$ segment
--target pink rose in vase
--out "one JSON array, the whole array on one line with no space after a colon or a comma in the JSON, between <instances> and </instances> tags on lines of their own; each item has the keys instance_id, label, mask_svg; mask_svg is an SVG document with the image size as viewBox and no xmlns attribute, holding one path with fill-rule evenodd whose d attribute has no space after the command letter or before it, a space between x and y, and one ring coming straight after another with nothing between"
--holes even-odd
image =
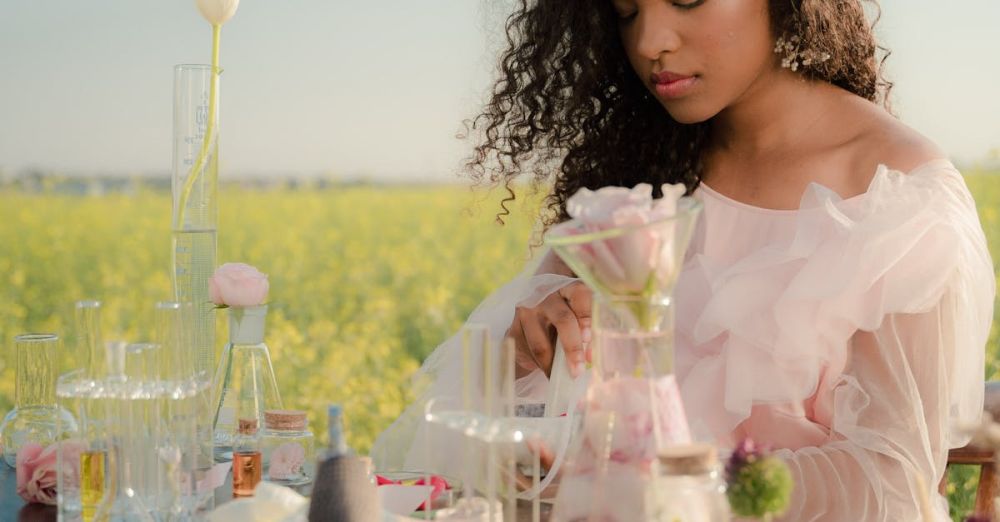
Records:
<instances>
[{"instance_id":1,"label":"pink rose in vase","mask_svg":"<svg viewBox=\"0 0 1000 522\"><path fill-rule=\"evenodd\" d=\"M16 457L16 491L26 502L56 505L58 474L57 455L58 447L62 444L64 467L64 483L74 483L78 481L78 470L80 455L85 447L82 442L73 440L67 440L44 447L35 443L29 443L22 447Z\"/></svg>"},{"instance_id":2,"label":"pink rose in vase","mask_svg":"<svg viewBox=\"0 0 1000 522\"><path fill-rule=\"evenodd\" d=\"M661 186L663 197L653 200L652 187L642 182L631 189L620 187L606 187L593 191L583 187L566 201L567 212L572 219L552 228L551 234L556 237L605 232L614 229L625 229L620 233L614 233L605 238L578 245L573 252L608 292L617 296L640 295L647 291L659 281L671 281L676 268L673 254L674 226L669 223L659 226L654 224L676 215L678 199L686 192L683 184Z\"/></svg>"},{"instance_id":3,"label":"pink rose in vase","mask_svg":"<svg viewBox=\"0 0 1000 522\"><path fill-rule=\"evenodd\" d=\"M219 306L242 307L256 306L264 303L268 295L269 287L267 275L262 273L252 266L244 263L226 263L217 268L209 280L209 293L211 301Z\"/></svg>"}]
</instances>

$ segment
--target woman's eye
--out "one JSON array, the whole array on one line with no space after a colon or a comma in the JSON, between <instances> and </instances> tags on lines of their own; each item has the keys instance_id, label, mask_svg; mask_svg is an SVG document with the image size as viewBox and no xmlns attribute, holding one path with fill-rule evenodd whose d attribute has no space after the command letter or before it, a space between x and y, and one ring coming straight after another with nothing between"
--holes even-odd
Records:
<instances>
[{"instance_id":1,"label":"woman's eye","mask_svg":"<svg viewBox=\"0 0 1000 522\"><path fill-rule=\"evenodd\" d=\"M674 1L673 4L676 7L683 9L691 9L703 4L706 0L695 0L691 1Z\"/></svg>"},{"instance_id":2,"label":"woman's eye","mask_svg":"<svg viewBox=\"0 0 1000 522\"><path fill-rule=\"evenodd\" d=\"M629 13L619 13L618 17L620 22L628 22L634 19L637 15L637 11L633 11Z\"/></svg>"}]
</instances>

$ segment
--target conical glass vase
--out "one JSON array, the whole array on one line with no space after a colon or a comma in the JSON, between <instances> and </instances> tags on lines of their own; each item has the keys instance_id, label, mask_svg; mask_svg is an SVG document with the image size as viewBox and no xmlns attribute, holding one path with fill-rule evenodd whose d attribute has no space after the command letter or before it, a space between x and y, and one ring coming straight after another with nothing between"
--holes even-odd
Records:
<instances>
[{"instance_id":1,"label":"conical glass vase","mask_svg":"<svg viewBox=\"0 0 1000 522\"><path fill-rule=\"evenodd\" d=\"M658 520L655 482L658 453L671 445L691 442L687 421L673 372L674 325L673 292L701 205L691 198L680 198L675 216L637 225L596 230L572 221L554 228L545 240L593 292L591 359L588 387L578 407L583 412L580 427L574 437L562 475L553 520Z\"/></svg>"},{"instance_id":2,"label":"conical glass vase","mask_svg":"<svg viewBox=\"0 0 1000 522\"><path fill-rule=\"evenodd\" d=\"M231 460L233 443L238 431L237 413L240 418L257 418L259 427L265 424L264 412L268 410L279 410L283 408L268 348L264 341L264 328L267 309L266 304L252 307L234 307L229 309L229 341L224 348L214 383L215 411L213 418L213 435L215 460L221 461Z\"/></svg>"}]
</instances>

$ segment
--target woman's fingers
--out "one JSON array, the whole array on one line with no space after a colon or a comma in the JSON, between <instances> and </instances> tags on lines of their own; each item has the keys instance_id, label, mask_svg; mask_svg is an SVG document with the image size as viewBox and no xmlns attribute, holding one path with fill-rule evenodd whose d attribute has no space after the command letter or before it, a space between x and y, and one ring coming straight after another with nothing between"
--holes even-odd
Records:
<instances>
[{"instance_id":1,"label":"woman's fingers","mask_svg":"<svg viewBox=\"0 0 1000 522\"><path fill-rule=\"evenodd\" d=\"M575 378L581 373L586 357L586 350L590 342L591 334L590 326L591 300L590 290L582 283L576 282L561 289L557 292L552 294L540 305L546 318L555 328L562 343L571 375Z\"/></svg>"},{"instance_id":2,"label":"woman's fingers","mask_svg":"<svg viewBox=\"0 0 1000 522\"><path fill-rule=\"evenodd\" d=\"M589 319L591 316L592 300L592 292L586 285L578 281L564 287L558 292L564 299L579 319Z\"/></svg>"},{"instance_id":3,"label":"woman's fingers","mask_svg":"<svg viewBox=\"0 0 1000 522\"><path fill-rule=\"evenodd\" d=\"M542 369L548 376L551 371L553 356L553 347L545 328L541 322L541 318L535 309L525 308L517 308L514 324L516 328L512 326L512 333L521 333L521 340L514 336L520 356L529 358L537 368Z\"/></svg>"},{"instance_id":4,"label":"woman's fingers","mask_svg":"<svg viewBox=\"0 0 1000 522\"><path fill-rule=\"evenodd\" d=\"M507 333L515 341L518 372L519 377L536 368L543 370L548 377L551 373L555 342L557 337L562 343L570 373L574 377L578 376L589 357L588 350L591 334L591 291L582 283L576 282L550 294L535 308L518 307L512 324Z\"/></svg>"},{"instance_id":5,"label":"woman's fingers","mask_svg":"<svg viewBox=\"0 0 1000 522\"><path fill-rule=\"evenodd\" d=\"M526 376L539 367L534 357L530 354L520 321L515 317L514 321L504 337L508 337L514 340L515 374L515 378L520 378Z\"/></svg>"},{"instance_id":6,"label":"woman's fingers","mask_svg":"<svg viewBox=\"0 0 1000 522\"><path fill-rule=\"evenodd\" d=\"M567 365L572 376L575 377L580 373L584 359L584 349L581 328L577 317L564 298L557 292L547 297L540 306L544 315L556 330L558 337L562 344L566 357Z\"/></svg>"},{"instance_id":7,"label":"woman's fingers","mask_svg":"<svg viewBox=\"0 0 1000 522\"><path fill-rule=\"evenodd\" d=\"M531 453L536 454L540 462L540 467L544 470L551 470L555 460L555 455L543 440L539 439L530 439L526 441L527 447Z\"/></svg>"}]
</instances>

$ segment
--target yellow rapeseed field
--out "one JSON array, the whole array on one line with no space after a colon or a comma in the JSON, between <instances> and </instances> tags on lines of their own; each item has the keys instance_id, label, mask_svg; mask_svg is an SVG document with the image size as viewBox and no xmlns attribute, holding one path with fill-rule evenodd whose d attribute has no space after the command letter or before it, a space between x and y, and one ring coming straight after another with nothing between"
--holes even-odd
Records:
<instances>
[{"instance_id":1,"label":"yellow rapeseed field","mask_svg":"<svg viewBox=\"0 0 1000 522\"><path fill-rule=\"evenodd\" d=\"M325 406L333 401L345 404L349 444L361 453L367 451L375 437L407 405L408 378L437 344L453 333L481 299L519 271L525 258L539 197L516 203L505 227L493 223L500 195L475 192L463 187L377 187L369 186L254 190L225 185L221 193L218 260L249 262L270 275L271 292L266 336L286 408L307 409L314 432L325 433ZM154 300L170 299L170 195L151 191L97 196L39 195L0 189L0 413L12 407L14 387L13 335L30 331L50 331L64 335L66 352L73 350L73 301L100 298L104 303L103 327L106 340L149 341ZM972 171L966 177L976 199L994 259L1000 259L1000 174ZM953 473L952 498L965 506L976 480L968 470ZM986 378L1000 378L995 327L988 347ZM218 311L219 350L225 338L224 311Z\"/></svg>"}]
</instances>

